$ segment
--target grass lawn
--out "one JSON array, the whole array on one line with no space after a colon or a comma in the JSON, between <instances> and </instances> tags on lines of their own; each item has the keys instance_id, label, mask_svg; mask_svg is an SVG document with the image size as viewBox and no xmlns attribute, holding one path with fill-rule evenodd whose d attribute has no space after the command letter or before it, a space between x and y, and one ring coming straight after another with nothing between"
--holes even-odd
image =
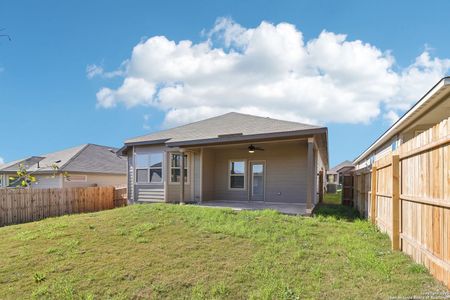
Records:
<instances>
[{"instance_id":1,"label":"grass lawn","mask_svg":"<svg viewBox=\"0 0 450 300\"><path fill-rule=\"evenodd\" d=\"M368 222L355 218L355 212L341 206L325 204L317 209L313 218L281 215L273 211L241 212L221 209L159 204L155 205L137 205L102 212L53 218L37 222L0 228L0 299L36 298L75 299L115 298L156 299L248 299L385 299L391 296L410 296L445 290L423 267L415 264L404 254L391 252L388 238L374 229Z\"/></svg>"},{"instance_id":2,"label":"grass lawn","mask_svg":"<svg viewBox=\"0 0 450 300\"><path fill-rule=\"evenodd\" d=\"M330 204L341 204L341 197L342 191L340 191L336 193L328 193L324 194L324 202Z\"/></svg>"}]
</instances>

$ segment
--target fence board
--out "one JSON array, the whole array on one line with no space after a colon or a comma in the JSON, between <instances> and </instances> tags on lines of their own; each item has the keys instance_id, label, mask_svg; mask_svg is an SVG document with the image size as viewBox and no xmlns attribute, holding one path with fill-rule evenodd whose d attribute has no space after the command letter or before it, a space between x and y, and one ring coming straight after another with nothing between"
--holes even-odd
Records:
<instances>
[{"instance_id":1,"label":"fence board","mask_svg":"<svg viewBox=\"0 0 450 300\"><path fill-rule=\"evenodd\" d=\"M375 177L368 181L369 187L365 189L356 188L363 191L358 196L358 200L363 199L367 205L371 205L372 200L376 201L369 215L375 215L376 224L381 230L388 233L390 237L400 236L400 249L409 255L417 262L426 266L435 277L443 282L450 288L450 149L450 117L403 144L395 151L387 155L374 163ZM392 157L399 154L399 161L394 168L399 167L399 229L392 225L392 220L396 220L392 214L393 200L392 182L395 182L392 171L394 163ZM361 174L356 174L355 182L359 185L363 185L358 177L365 176ZM357 207L362 214L361 208L365 205L358 205Z\"/></svg>"},{"instance_id":2,"label":"fence board","mask_svg":"<svg viewBox=\"0 0 450 300\"><path fill-rule=\"evenodd\" d=\"M126 198L127 192L126 188L115 189L114 187L88 187L86 188L43 189L16 189L6 188L0 189L0 226L29 222L39 220L48 217L58 216L68 214L91 212L109 209L127 204Z\"/></svg>"}]
</instances>

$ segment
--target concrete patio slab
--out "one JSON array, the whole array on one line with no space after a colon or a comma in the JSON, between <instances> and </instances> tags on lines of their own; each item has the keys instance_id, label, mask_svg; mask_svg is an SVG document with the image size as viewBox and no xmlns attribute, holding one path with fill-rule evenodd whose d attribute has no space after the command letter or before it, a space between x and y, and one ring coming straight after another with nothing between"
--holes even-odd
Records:
<instances>
[{"instance_id":1,"label":"concrete patio slab","mask_svg":"<svg viewBox=\"0 0 450 300\"><path fill-rule=\"evenodd\" d=\"M310 216L312 210L306 208L306 204L284 203L253 201L206 201L196 205L204 207L223 208L230 208L237 211L244 210L260 210L269 209L276 210L284 214L295 215Z\"/></svg>"}]
</instances>

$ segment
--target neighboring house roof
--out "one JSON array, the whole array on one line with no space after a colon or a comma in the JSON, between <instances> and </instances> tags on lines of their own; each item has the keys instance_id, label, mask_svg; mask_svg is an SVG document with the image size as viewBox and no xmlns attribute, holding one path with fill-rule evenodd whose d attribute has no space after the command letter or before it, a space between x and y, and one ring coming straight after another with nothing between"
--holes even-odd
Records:
<instances>
[{"instance_id":1,"label":"neighboring house roof","mask_svg":"<svg viewBox=\"0 0 450 300\"><path fill-rule=\"evenodd\" d=\"M346 160L344 161L332 168L326 173L331 174L337 174L341 169L350 167L350 168L354 166L352 162L348 160Z\"/></svg>"},{"instance_id":2,"label":"neighboring house roof","mask_svg":"<svg viewBox=\"0 0 450 300\"><path fill-rule=\"evenodd\" d=\"M327 145L327 128L323 127L288 121L287 121L232 112L226 114L181 126L130 139L125 141L125 146L118 151L123 154L129 146L151 144L164 144L168 146L188 146L214 144L218 144L228 142L249 141L263 139L291 137L302 135L324 134L324 146L326 153L326 160L328 160Z\"/></svg>"},{"instance_id":3,"label":"neighboring house roof","mask_svg":"<svg viewBox=\"0 0 450 300\"><path fill-rule=\"evenodd\" d=\"M29 172L42 173L53 172L52 165L55 164L59 167L59 171L68 172L98 173L113 174L126 174L126 168L127 161L122 157L116 155L117 148L110 147L92 144L86 144L59 151L38 156L34 156L27 158L14 161L0 166L0 172L17 172L20 164L24 165Z\"/></svg>"},{"instance_id":4,"label":"neighboring house roof","mask_svg":"<svg viewBox=\"0 0 450 300\"><path fill-rule=\"evenodd\" d=\"M442 95L450 91L450 77L444 77L432 88L412 107L400 118L384 133L367 149L354 160L353 163L356 164L365 158L378 148L398 134L403 130L428 111L437 103L442 100ZM444 114L449 112L441 112Z\"/></svg>"}]
</instances>

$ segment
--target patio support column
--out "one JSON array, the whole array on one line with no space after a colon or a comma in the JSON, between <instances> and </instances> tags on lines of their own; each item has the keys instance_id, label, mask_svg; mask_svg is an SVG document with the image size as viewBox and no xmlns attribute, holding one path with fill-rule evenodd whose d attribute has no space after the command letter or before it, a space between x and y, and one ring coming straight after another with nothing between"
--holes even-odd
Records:
<instances>
[{"instance_id":1,"label":"patio support column","mask_svg":"<svg viewBox=\"0 0 450 300\"><path fill-rule=\"evenodd\" d=\"M181 158L180 163L180 204L185 204L184 198L185 199L184 195L185 185L185 177L184 172L185 166L184 157L185 151L184 149L180 149L180 154Z\"/></svg>"},{"instance_id":2,"label":"patio support column","mask_svg":"<svg viewBox=\"0 0 450 300\"><path fill-rule=\"evenodd\" d=\"M314 168L314 138L308 138L307 149L307 194L306 205L307 209L311 209L313 204L314 188L315 173Z\"/></svg>"}]
</instances>

